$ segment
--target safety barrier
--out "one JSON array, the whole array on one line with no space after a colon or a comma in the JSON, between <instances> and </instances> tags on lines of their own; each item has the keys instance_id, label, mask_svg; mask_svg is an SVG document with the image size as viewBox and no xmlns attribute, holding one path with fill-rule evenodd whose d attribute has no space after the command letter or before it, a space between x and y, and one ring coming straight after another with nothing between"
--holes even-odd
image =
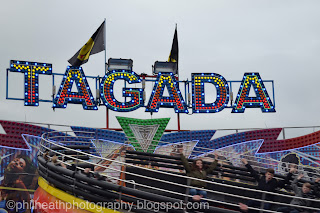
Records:
<instances>
[{"instance_id":1,"label":"safety barrier","mask_svg":"<svg viewBox=\"0 0 320 213\"><path fill-rule=\"evenodd\" d=\"M76 140L62 140L63 136L58 136L50 137L55 133L47 133L42 136L41 148L39 158L39 174L48 181L60 188L71 193L94 202L116 200L120 199L127 202L137 203L137 201L164 202L168 203L185 202L185 197L192 197L186 192L189 187L186 179L195 179L181 174L168 171L164 171L146 168L141 165L154 166L159 166L168 168L171 164L171 169L182 169L181 164L177 158L172 156L163 156L147 153L140 153L128 150L126 151L126 162L120 161L113 159L108 159L92 154L91 154L92 147L81 145L79 138ZM263 191L248 187L248 185L231 184L231 181L227 181L217 178L213 180L203 180L207 183L213 185L216 190L209 189L200 189L216 196L210 196L201 200L209 202L212 206L206 211L213 212L233 212L238 209L238 205L235 201L252 200L280 205L318 210L318 208L297 206L285 203L265 200L244 196L238 193L230 193L231 189L275 195L289 199L295 197L290 195L268 192ZM80 167L80 162L107 169L121 174L125 174L126 178L110 176L110 173L101 173L99 174L111 182L99 180L92 175L94 177L88 177L80 171L84 171L84 168ZM226 165L222 165L227 169L215 171L217 175L222 172L229 173L238 179L248 176L247 182L250 178L246 173L244 169ZM75 165L75 171L69 169L57 166L45 159L43 155L49 151L49 158L55 155L59 156L58 162L69 166ZM94 163L100 161L109 161L121 165L122 169L116 169L96 163ZM147 184L146 179L163 185L167 184L168 187L154 187L157 185ZM271 212L275 212L270 210L263 210L256 208L248 208L252 210ZM311 199L306 199L318 204L320 200ZM171 210L173 212L181 212L184 208ZM129 187L134 180L136 189ZM89 160L82 159L78 156L87 156ZM70 145L71 141L78 143L77 145ZM167 180L161 176L173 177ZM142 171L151 175L139 174ZM169 181L178 178L182 181ZM233 199L220 199L227 196ZM76 161L71 164L71 160Z\"/></svg>"}]
</instances>

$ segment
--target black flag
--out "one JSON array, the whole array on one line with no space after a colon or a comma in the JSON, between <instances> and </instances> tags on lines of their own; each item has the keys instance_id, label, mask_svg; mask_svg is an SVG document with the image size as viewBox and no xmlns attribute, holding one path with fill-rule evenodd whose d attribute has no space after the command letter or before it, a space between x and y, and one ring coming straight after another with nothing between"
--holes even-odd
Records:
<instances>
[{"instance_id":1,"label":"black flag","mask_svg":"<svg viewBox=\"0 0 320 213\"><path fill-rule=\"evenodd\" d=\"M104 21L92 36L84 46L68 61L72 66L80 66L85 63L89 60L89 56L100 52L105 50L105 43L104 39L105 27L105 21Z\"/></svg>"},{"instance_id":2,"label":"black flag","mask_svg":"<svg viewBox=\"0 0 320 213\"><path fill-rule=\"evenodd\" d=\"M168 62L174 62L178 63L178 55L179 51L178 44L177 29L177 27L176 27L173 40L171 51L169 57Z\"/></svg>"}]
</instances>

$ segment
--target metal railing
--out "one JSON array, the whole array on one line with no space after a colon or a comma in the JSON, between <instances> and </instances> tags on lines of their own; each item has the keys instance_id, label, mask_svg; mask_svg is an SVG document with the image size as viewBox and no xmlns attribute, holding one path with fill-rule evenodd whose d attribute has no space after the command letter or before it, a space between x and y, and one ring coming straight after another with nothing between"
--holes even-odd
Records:
<instances>
[{"instance_id":1,"label":"metal railing","mask_svg":"<svg viewBox=\"0 0 320 213\"><path fill-rule=\"evenodd\" d=\"M99 164L79 159L75 156L66 155L61 152L52 149L52 147L59 147L66 150L75 152L79 155L84 155L89 156L91 160L93 159L101 161L102 160L113 162L118 164L122 166L128 166L133 167L152 172L156 175L159 174L163 174L173 176L179 178L184 178L201 181L215 185L236 189L241 190L247 190L247 191L263 193L276 196L281 196L289 198L298 198L294 196L280 194L272 192L268 192L259 190L236 186L215 182L185 176L181 175L158 170L151 169L128 163L127 163L113 159L108 159L88 153L81 151L69 148L61 144L63 141L59 140L59 144L49 138L52 132L43 135L42 140L40 145L41 147L40 153L44 153L47 151L54 153L57 155L64 156L72 159L78 162L84 162L96 166L111 170L111 171L118 172L130 175L137 177L161 182L167 184L186 188L190 188L190 186L150 177L137 174L112 168ZM314 210L319 210L316 208L310 207L306 207L271 201L248 197L236 195L231 193L222 192L194 187L192 188L226 196L242 199L247 199L274 204L288 206L296 208L304 208ZM172 191L154 187L139 183L135 183L136 186L145 187L143 188L155 189L167 193L175 195L186 196L191 198L193 196ZM238 206L238 204L205 198L203 198L204 201L208 201L236 207ZM106 174L101 174L109 179L113 179L117 181L120 181L128 183L132 183L131 180L126 180ZM249 207L249 209L262 211L269 212L273 212L275 211L265 210ZM303 198L298 199L313 201L311 202L320 202L319 200ZM79 170L83 170L84 168L78 167ZM69 164L71 163L59 161L63 163ZM68 145L69 141L64 141Z\"/></svg>"}]
</instances>

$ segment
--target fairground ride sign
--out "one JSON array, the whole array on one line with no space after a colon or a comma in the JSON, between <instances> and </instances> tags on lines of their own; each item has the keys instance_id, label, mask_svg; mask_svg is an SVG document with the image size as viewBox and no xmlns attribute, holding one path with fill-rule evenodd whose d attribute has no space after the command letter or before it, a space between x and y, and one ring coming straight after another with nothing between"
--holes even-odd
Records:
<instances>
[{"instance_id":1,"label":"fairground ride sign","mask_svg":"<svg viewBox=\"0 0 320 213\"><path fill-rule=\"evenodd\" d=\"M45 102L53 102L53 108L66 108L69 103L76 104L82 104L84 110L97 110L100 103L102 103L111 110L119 112L126 112L133 111L141 107L146 107L145 112L158 112L161 107L166 107L173 108L176 113L188 113L191 108L193 113L214 113L222 111L225 108L232 108L232 113L243 113L246 108L259 108L264 112L275 112L274 106L269 96L263 81L258 73L245 73L242 80L238 81L240 86L233 105L227 106L232 92L229 92L229 82L223 76L216 73L191 73L191 81L180 81L179 82L172 72L160 72L155 75L154 85L147 105L144 104L145 100L145 75L139 75L131 70L118 69L107 72L104 77L90 77L96 79L96 91L98 91L96 98L93 97L89 84L82 68L68 66L64 75L57 94L53 93L53 100ZM44 63L10 60L10 66L7 70L7 95L8 93L8 72L19 72L24 73L24 99L10 98L6 99L24 100L25 106L39 106L39 75L63 75L52 73L52 64ZM141 84L136 88L132 88L124 87L122 94L126 101L122 102L118 101L114 94L114 85L117 80L121 80L125 81L125 85L130 84ZM205 84L213 84L216 89L216 100L211 103L205 103ZM191 85L192 89L192 99L186 92L185 100L179 88L180 82L184 82L187 86ZM255 97L248 97L251 87L255 93ZM77 92L71 92L74 84L77 88ZM163 96L166 89L169 95ZM186 98L191 99L186 102Z\"/></svg>"}]
</instances>

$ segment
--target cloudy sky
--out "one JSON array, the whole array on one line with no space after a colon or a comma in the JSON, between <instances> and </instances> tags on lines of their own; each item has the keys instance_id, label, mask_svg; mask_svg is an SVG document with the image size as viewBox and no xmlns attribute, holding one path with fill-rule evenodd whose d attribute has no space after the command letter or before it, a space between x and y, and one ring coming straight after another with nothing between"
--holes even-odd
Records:
<instances>
[{"instance_id":1,"label":"cloudy sky","mask_svg":"<svg viewBox=\"0 0 320 213\"><path fill-rule=\"evenodd\" d=\"M84 111L81 105L69 104L67 108L52 110L52 104L41 102L39 107L25 107L23 101L6 100L6 70L11 59L49 63L53 64L53 73L64 73L68 64L67 60L86 42L102 22L106 18L107 58L131 58L133 62L133 69L137 74L144 73L151 74L151 67L155 61L166 61L170 52L175 25L178 25L180 80L191 80L191 73L203 72L220 74L228 80L241 80L245 72L259 72L263 80L274 80L276 113L262 113L260 109L246 109L245 113L239 114L232 113L230 108L218 113L206 114L181 115L181 129L261 128L296 126L318 126L320 114L319 82L320 76L320 1L272 0L210 0L206 1L166 0L157 1L143 0L99 0L91 1L75 0L35 1L15 0L13 1L3 1L0 10L1 19L0 48L0 119L9 120L84 126L104 128L106 124L106 106L100 106L98 111ZM104 52L90 57L89 63L82 65L86 75L95 76L104 76ZM23 73L9 73L9 96L22 98L24 93L23 84ZM120 127L114 116L134 117L147 119L152 116L142 108L131 113L122 113L110 112L110 127L115 128ZM52 83L51 76L40 76L40 98L50 99ZM171 117L168 129L177 129L177 117L173 109L162 109L157 113L153 113L152 118ZM93 94L95 94L95 85L89 81ZM57 78L55 84L60 87L61 79ZM238 93L238 87L234 86L234 93ZM267 85L269 93L272 97L272 91ZM147 101L150 96L150 89L147 93Z\"/></svg>"}]
</instances>

